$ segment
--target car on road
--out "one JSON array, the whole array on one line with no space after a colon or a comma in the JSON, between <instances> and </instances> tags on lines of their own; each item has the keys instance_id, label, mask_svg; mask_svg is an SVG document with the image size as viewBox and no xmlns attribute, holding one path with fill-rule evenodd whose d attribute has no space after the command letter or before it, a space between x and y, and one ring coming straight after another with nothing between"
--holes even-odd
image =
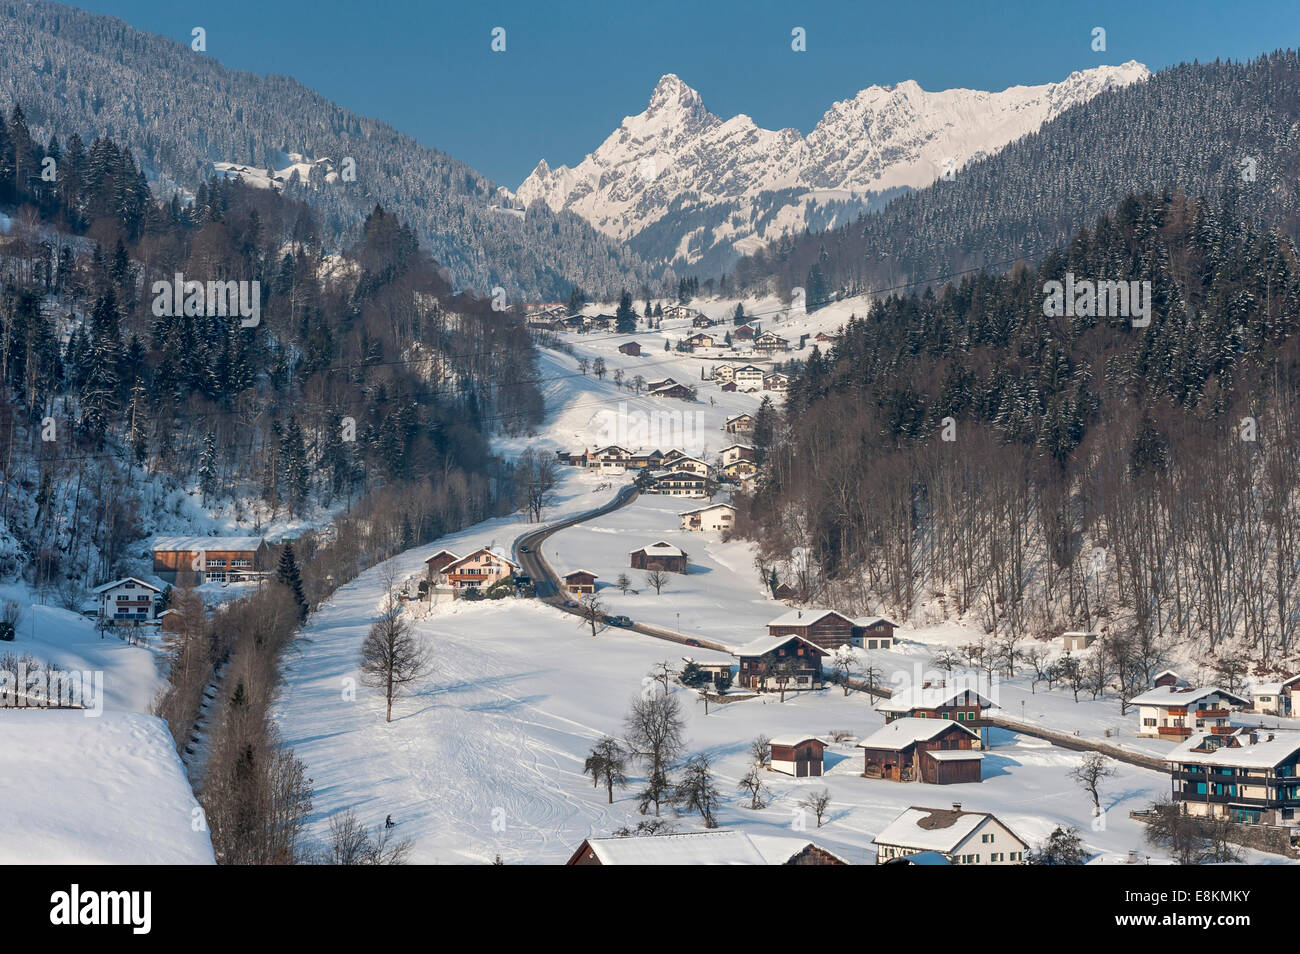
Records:
<instances>
[{"instance_id":1,"label":"car on road","mask_svg":"<svg viewBox=\"0 0 1300 954\"><path fill-rule=\"evenodd\" d=\"M632 623L631 619L626 616L607 616L606 619L607 624L620 627L630 627Z\"/></svg>"},{"instance_id":2,"label":"car on road","mask_svg":"<svg viewBox=\"0 0 1300 954\"><path fill-rule=\"evenodd\" d=\"M530 548L526 545L520 545L519 550L521 553L525 553L530 552Z\"/></svg>"},{"instance_id":3,"label":"car on road","mask_svg":"<svg viewBox=\"0 0 1300 954\"><path fill-rule=\"evenodd\" d=\"M697 639L689 638L684 641L684 645L691 647L701 647L702 645Z\"/></svg>"},{"instance_id":4,"label":"car on road","mask_svg":"<svg viewBox=\"0 0 1300 954\"><path fill-rule=\"evenodd\" d=\"M579 605L576 601L567 599L563 601L562 606L566 608L575 608Z\"/></svg>"}]
</instances>

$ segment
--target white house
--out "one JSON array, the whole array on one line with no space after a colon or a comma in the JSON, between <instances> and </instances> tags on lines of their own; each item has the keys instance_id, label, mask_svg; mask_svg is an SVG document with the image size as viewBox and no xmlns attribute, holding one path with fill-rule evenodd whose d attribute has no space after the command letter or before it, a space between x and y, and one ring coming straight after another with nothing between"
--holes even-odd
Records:
<instances>
[{"instance_id":1,"label":"white house","mask_svg":"<svg viewBox=\"0 0 1300 954\"><path fill-rule=\"evenodd\" d=\"M1139 735L1143 737L1185 739L1191 736L1194 731L1225 734L1231 731L1229 719L1232 710L1250 708L1249 701L1238 695L1216 687L1182 688L1175 685L1161 685L1135 696L1128 701L1139 708Z\"/></svg>"},{"instance_id":2,"label":"white house","mask_svg":"<svg viewBox=\"0 0 1300 954\"><path fill-rule=\"evenodd\" d=\"M765 373L763 369L751 364L736 368L733 375L733 379L738 389L745 391L763 389Z\"/></svg>"},{"instance_id":3,"label":"white house","mask_svg":"<svg viewBox=\"0 0 1300 954\"><path fill-rule=\"evenodd\" d=\"M154 623L158 618L156 599L161 593L160 589L136 578L123 578L101 585L93 590L98 602L98 614L100 619L115 625L138 623Z\"/></svg>"},{"instance_id":4,"label":"white house","mask_svg":"<svg viewBox=\"0 0 1300 954\"><path fill-rule=\"evenodd\" d=\"M954 864L977 865L1022 865L1029 845L991 813L962 811L960 803L954 803L951 810L911 806L876 835L873 841L877 848L877 864L923 852L937 852Z\"/></svg>"},{"instance_id":5,"label":"white house","mask_svg":"<svg viewBox=\"0 0 1300 954\"><path fill-rule=\"evenodd\" d=\"M751 835L732 829L716 829L705 831L675 832L633 837L591 837L583 841L566 865L675 865L766 865L849 864L846 860L805 839L773 835Z\"/></svg>"},{"instance_id":6,"label":"white house","mask_svg":"<svg viewBox=\"0 0 1300 954\"><path fill-rule=\"evenodd\" d=\"M1252 689L1256 712L1284 717L1290 717L1300 709L1296 695L1300 688L1300 675L1294 675L1282 681L1255 684Z\"/></svg>"},{"instance_id":7,"label":"white house","mask_svg":"<svg viewBox=\"0 0 1300 954\"><path fill-rule=\"evenodd\" d=\"M729 504L714 504L710 506L685 512L681 514L682 529L697 531L729 531L734 528L736 515L736 508Z\"/></svg>"},{"instance_id":8,"label":"white house","mask_svg":"<svg viewBox=\"0 0 1300 954\"><path fill-rule=\"evenodd\" d=\"M724 467L739 460L752 460L755 455L755 449L750 444L736 443L723 448L719 453L721 462Z\"/></svg>"},{"instance_id":9,"label":"white house","mask_svg":"<svg viewBox=\"0 0 1300 954\"><path fill-rule=\"evenodd\" d=\"M709 477L713 475L713 469L707 462L694 457L682 456L675 459L668 465L668 469L673 472L687 472L700 476Z\"/></svg>"}]
</instances>

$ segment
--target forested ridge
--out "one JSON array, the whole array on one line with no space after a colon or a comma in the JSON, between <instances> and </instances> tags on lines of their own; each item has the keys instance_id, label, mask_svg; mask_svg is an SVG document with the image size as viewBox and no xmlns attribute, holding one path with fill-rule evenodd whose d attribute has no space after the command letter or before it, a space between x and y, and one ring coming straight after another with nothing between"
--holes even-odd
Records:
<instances>
[{"instance_id":1,"label":"forested ridge","mask_svg":"<svg viewBox=\"0 0 1300 954\"><path fill-rule=\"evenodd\" d=\"M13 210L4 246L0 295L0 432L4 440L0 524L14 542L5 576L24 566L36 585L74 589L120 574L136 554L126 547L154 530L176 487L198 488L206 505L220 506L251 530L282 517L304 517L363 498L380 487L409 487L431 499L410 511L409 539L430 539L442 525L425 518L444 505L481 516L490 506L485 479L509 476L487 447L487 433L528 430L541 414L530 338L517 317L450 289L408 225L378 206L370 212L355 244L338 254L327 249L313 211L300 201L215 178L201 185L193 203L154 200L131 153L110 139L33 142L21 106L14 106L0 128L0 209ZM189 280L258 282L260 323L248 328L238 317L155 313L153 285L179 274ZM47 155L55 160L53 182L40 175Z\"/></svg>"},{"instance_id":2,"label":"forested ridge","mask_svg":"<svg viewBox=\"0 0 1300 954\"><path fill-rule=\"evenodd\" d=\"M1161 654L1177 641L1274 667L1295 656L1300 609L1300 415L1296 402L1300 270L1294 243L1279 229L1254 223L1235 194L1200 202L1177 191L1130 196L1033 267L970 275L939 289L882 298L850 323L829 353L815 352L794 379L783 411L765 404L756 436L767 470L744 521L774 567L800 583L808 599L845 601L865 611L977 614L991 633L1046 633L1095 626ZM1129 318L1044 316L1045 286L1069 273L1082 278L1151 281L1152 323L1137 328ZM810 559L790 561L796 547Z\"/></svg>"},{"instance_id":3,"label":"forested ridge","mask_svg":"<svg viewBox=\"0 0 1300 954\"><path fill-rule=\"evenodd\" d=\"M732 287L789 294L793 287L807 287L809 303L840 294L861 294L911 283L940 282L967 268L1006 269L1018 260L1038 262L1083 224L1112 209L1127 195L1177 188L1208 199L1235 190L1242 214L1295 232L1300 209L1300 52L1286 49L1246 62L1185 63L1154 73L1149 80L1105 92L1069 110L992 156L963 166L951 180L939 179L926 188L897 198L885 208L828 231L786 237L739 261L732 272Z\"/></svg>"},{"instance_id":4,"label":"forested ridge","mask_svg":"<svg viewBox=\"0 0 1300 954\"><path fill-rule=\"evenodd\" d=\"M212 174L213 162L232 161L259 170L284 167L289 152L315 159L356 159L356 180L328 185L321 178L290 183L286 191L312 202L322 234L330 240L352 235L377 203L402 218L459 289L471 288L485 297L499 284L513 301L560 298L575 283L594 290L612 289L645 276L640 260L571 213L554 214L543 204L524 213L503 209L494 184L462 162L421 144L384 123L352 113L284 75L260 76L223 67L217 46L197 53L184 43L136 30L120 20L41 0L0 0L0 100L24 104L30 124L44 136L80 134L86 141L105 135L134 153L152 181L193 191Z\"/></svg>"}]
</instances>

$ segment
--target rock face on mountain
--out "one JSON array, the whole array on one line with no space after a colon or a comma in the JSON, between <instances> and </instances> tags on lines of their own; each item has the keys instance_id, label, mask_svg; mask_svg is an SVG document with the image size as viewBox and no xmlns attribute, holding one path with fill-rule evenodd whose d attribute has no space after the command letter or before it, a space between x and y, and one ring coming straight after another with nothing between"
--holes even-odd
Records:
<instances>
[{"instance_id":1,"label":"rock face on mountain","mask_svg":"<svg viewBox=\"0 0 1300 954\"><path fill-rule=\"evenodd\" d=\"M630 117L578 166L551 168L543 159L514 195L524 206L543 201L552 211L574 211L607 236L628 241L641 255L702 267L717 265L790 231L827 227L908 189L924 187L949 170L995 152L1073 106L1105 90L1143 81L1151 74L1142 64L1130 62L1077 72L1058 83L1014 87L998 92L958 89L930 93L911 80L891 87L871 86L850 99L835 103L806 137L794 129L766 130L743 114L725 120L707 111L700 94L675 75L665 75L658 83L644 112Z\"/></svg>"}]
</instances>

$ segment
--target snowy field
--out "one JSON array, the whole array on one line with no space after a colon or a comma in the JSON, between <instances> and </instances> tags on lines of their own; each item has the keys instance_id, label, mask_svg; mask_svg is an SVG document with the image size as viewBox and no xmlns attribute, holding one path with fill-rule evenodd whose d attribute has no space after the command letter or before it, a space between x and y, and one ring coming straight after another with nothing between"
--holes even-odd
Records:
<instances>
[{"instance_id":1,"label":"snowy field","mask_svg":"<svg viewBox=\"0 0 1300 954\"><path fill-rule=\"evenodd\" d=\"M583 838L636 824L640 765L611 805L582 770L591 745L604 734L622 735L624 715L638 693L660 690L646 678L656 663L728 658L615 628L593 636L578 619L531 600L407 604L406 614L434 659L434 669L395 704L393 723L385 724L381 693L359 685L359 648L383 601L385 579L414 580L423 574L423 559L443 548L462 554L487 544L506 548L531 526L516 515L490 521L401 555L341 588L312 618L286 661L284 691L275 713L286 743L306 764L315 788L314 837L327 838L329 817L352 808L372 827L392 814L399 835L413 840L412 861L425 863L564 862ZM687 754L708 753L724 800L719 822L757 836L806 835L857 864L875 860L871 838L910 805L992 811L1033 846L1059 825L1076 825L1099 863L1122 863L1132 849L1147 855L1142 826L1128 817L1168 792L1167 775L1121 763L1102 789L1103 818L1095 823L1088 797L1068 775L1084 755L1001 729L988 729L983 783L939 786L862 778L861 753L850 742L829 745L823 779L797 779L769 772L770 806L755 812L737 789L755 735L850 733L859 740L884 724L869 695L832 688L800 695L752 698L705 710L694 691L674 688L686 718ZM680 530L679 514L701 502L645 495L626 508L557 533L542 548L558 573L583 568L599 574L606 611L732 644L750 641L788 607L768 596L755 568L751 544ZM539 364L550 417L540 435L497 442L503 454L531 447L576 450L612 442L634 449L678 447L708 457L733 441L719 429L726 417L755 409L763 394L726 393L700 379L701 357L661 351L664 343L691 334L686 322L665 322L665 331L639 335L647 354L639 359L617 353L624 335L562 335L579 353L542 352ZM1008 716L1159 755L1170 744L1136 738L1137 712L1120 717L1118 701L1031 688L1023 673L994 685L995 698ZM903 622L894 651L857 652L859 670L871 665L888 685L941 675L931 664L936 651L975 641L981 631L958 621ZM561 467L556 499L544 518L551 521L606 503L628 479ZM628 564L629 551L662 539L690 554L691 573L674 575L660 596ZM668 376L700 388L696 404L637 396L613 383L614 370L651 380ZM788 337L834 329L865 302L832 305L813 316L765 319L764 325ZM833 801L821 830L797 802L824 787ZM638 436L632 429L663 410L682 431ZM609 371L603 381L577 367L579 357L604 357ZM710 315L729 318L736 302L719 300L702 305ZM679 831L700 828L699 817L669 817ZM612 584L623 571L637 592L622 595ZM746 311L779 310L772 301L746 303ZM1252 853L1252 861L1280 860Z\"/></svg>"},{"instance_id":2,"label":"snowy field","mask_svg":"<svg viewBox=\"0 0 1300 954\"><path fill-rule=\"evenodd\" d=\"M212 847L206 830L193 824L198 807L165 724L154 716L114 711L91 718L76 710L0 710L0 864L214 864Z\"/></svg>"},{"instance_id":3,"label":"snowy field","mask_svg":"<svg viewBox=\"0 0 1300 954\"><path fill-rule=\"evenodd\" d=\"M97 716L74 710L0 708L0 863L214 863L207 831L192 830L192 811L198 806L164 721L146 714L164 684L157 646L130 645L112 634L101 637L92 621L76 613L35 603L26 586L0 586L0 600L15 600L24 607L14 642L0 643L0 655L29 656L60 669L86 674L86 684L103 687L84 702L102 710Z\"/></svg>"}]
</instances>

